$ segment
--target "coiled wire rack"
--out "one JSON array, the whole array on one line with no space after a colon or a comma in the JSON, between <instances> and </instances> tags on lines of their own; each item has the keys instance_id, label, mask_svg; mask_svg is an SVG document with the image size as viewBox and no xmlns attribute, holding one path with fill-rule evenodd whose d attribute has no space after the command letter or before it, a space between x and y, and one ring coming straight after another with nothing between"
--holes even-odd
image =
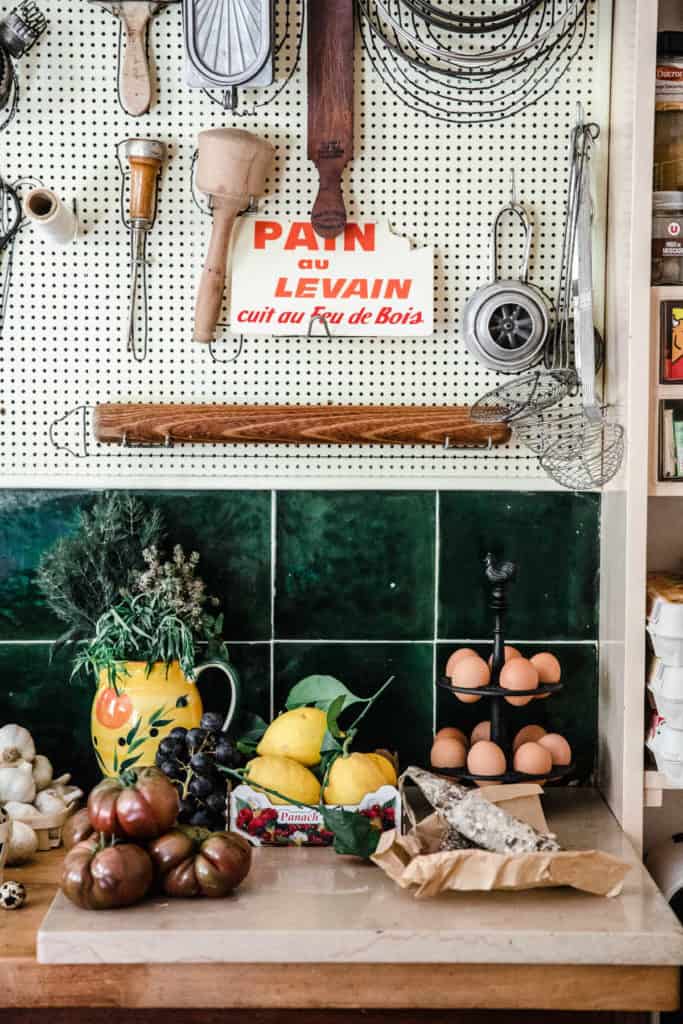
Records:
<instances>
[{"instance_id":1,"label":"coiled wire rack","mask_svg":"<svg viewBox=\"0 0 683 1024\"><path fill-rule=\"evenodd\" d=\"M494 11L490 3L473 4L468 15L447 0L436 3L425 0L357 0L363 48L378 75L393 94L418 113L450 124L473 125L502 121L537 102L552 89L569 68L587 36L590 0L523 0L514 4L497 3Z\"/></svg>"}]
</instances>

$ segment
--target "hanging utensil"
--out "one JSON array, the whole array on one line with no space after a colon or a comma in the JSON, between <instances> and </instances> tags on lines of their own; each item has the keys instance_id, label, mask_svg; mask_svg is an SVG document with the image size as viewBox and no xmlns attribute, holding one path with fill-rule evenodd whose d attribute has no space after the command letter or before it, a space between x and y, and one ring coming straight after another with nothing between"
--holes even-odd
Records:
<instances>
[{"instance_id":1,"label":"hanging utensil","mask_svg":"<svg viewBox=\"0 0 683 1024\"><path fill-rule=\"evenodd\" d=\"M211 239L198 290L195 313L195 340L205 343L213 342L219 318L225 285L228 251L236 217L249 207L251 202L264 193L267 178L274 156L274 147L267 141L246 131L226 127L200 132L196 180L198 189L210 197L213 219Z\"/></svg>"},{"instance_id":2,"label":"hanging utensil","mask_svg":"<svg viewBox=\"0 0 683 1024\"><path fill-rule=\"evenodd\" d=\"M353 154L354 48L354 15L353 0L314 0L308 7L308 157L317 167L320 177L319 191L311 214L311 222L317 234L326 238L334 238L343 231L347 220L341 183L342 172Z\"/></svg>"},{"instance_id":3,"label":"hanging utensil","mask_svg":"<svg viewBox=\"0 0 683 1024\"><path fill-rule=\"evenodd\" d=\"M120 82L120 98L124 111L135 118L149 112L152 100L152 90L151 77L147 53L147 41L149 25L153 18L170 0L113 0L89 0L89 2L103 9L120 19L125 33L125 50Z\"/></svg>"},{"instance_id":4,"label":"hanging utensil","mask_svg":"<svg viewBox=\"0 0 683 1024\"><path fill-rule=\"evenodd\" d=\"M19 97L19 84L14 61L26 55L37 42L49 26L46 18L33 0L23 0L0 21L0 111L9 107L9 112L0 126L0 130L4 129L13 118L16 111Z\"/></svg>"},{"instance_id":5,"label":"hanging utensil","mask_svg":"<svg viewBox=\"0 0 683 1024\"><path fill-rule=\"evenodd\" d=\"M273 17L272 0L183 0L183 25L185 52L185 82L190 88L209 89L221 89L231 94L231 107L236 106L236 90L238 86L269 86L273 80Z\"/></svg>"},{"instance_id":6,"label":"hanging utensil","mask_svg":"<svg viewBox=\"0 0 683 1024\"><path fill-rule=\"evenodd\" d=\"M492 282L477 289L467 302L463 311L462 324L464 339L469 350L475 358L491 369L509 373L526 371L541 358L551 320L551 306L544 294L528 281L530 256L534 225L525 207L514 199L514 185L513 196L510 202L498 212L491 229L491 264ZM518 220L524 232L524 246L522 259L517 279L501 279L498 274L498 231L503 216L512 213Z\"/></svg>"},{"instance_id":7,"label":"hanging utensil","mask_svg":"<svg viewBox=\"0 0 683 1024\"><path fill-rule=\"evenodd\" d=\"M146 253L147 237L155 222L157 202L157 179L167 155L165 143L155 140L132 137L121 144L130 172L130 192L128 216L123 216L124 223L130 232L131 246L131 265L130 306L126 347L136 361L141 362L146 358L148 345L147 257ZM137 326L139 299L142 305L142 345L137 345Z\"/></svg>"}]
</instances>

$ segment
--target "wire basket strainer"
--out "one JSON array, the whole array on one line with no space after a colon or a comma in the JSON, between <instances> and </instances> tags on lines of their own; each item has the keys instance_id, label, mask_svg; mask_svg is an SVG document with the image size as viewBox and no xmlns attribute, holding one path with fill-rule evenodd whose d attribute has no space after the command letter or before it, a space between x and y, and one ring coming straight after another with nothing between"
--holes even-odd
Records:
<instances>
[{"instance_id":1,"label":"wire basket strainer","mask_svg":"<svg viewBox=\"0 0 683 1024\"><path fill-rule=\"evenodd\" d=\"M538 456L541 467L559 484L573 490L587 490L602 486L611 480L619 471L624 456L624 431L622 426L604 418L589 419L582 410L570 412L557 406L538 414L519 421L514 426L520 440Z\"/></svg>"},{"instance_id":2,"label":"wire basket strainer","mask_svg":"<svg viewBox=\"0 0 683 1024\"><path fill-rule=\"evenodd\" d=\"M571 370L559 370L550 372L545 370L533 370L517 377L495 388L478 399L472 407L471 416L475 421L487 423L503 421L508 422L527 416L531 413L539 414L545 410L556 405L575 388L577 380L575 372Z\"/></svg>"}]
</instances>

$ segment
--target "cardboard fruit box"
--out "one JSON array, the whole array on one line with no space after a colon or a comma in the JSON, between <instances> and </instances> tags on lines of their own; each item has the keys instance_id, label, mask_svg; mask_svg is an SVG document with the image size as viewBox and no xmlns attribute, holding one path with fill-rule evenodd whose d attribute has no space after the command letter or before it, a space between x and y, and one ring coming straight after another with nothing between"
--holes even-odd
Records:
<instances>
[{"instance_id":1,"label":"cardboard fruit box","mask_svg":"<svg viewBox=\"0 0 683 1024\"><path fill-rule=\"evenodd\" d=\"M325 828L322 815L315 810L293 805L276 805L271 803L267 795L245 784L240 784L230 794L230 828L258 846L331 846L334 838L333 833ZM401 798L396 787L385 785L375 792L366 795L359 805L347 807L343 809L364 815L381 831L400 830L401 818Z\"/></svg>"}]
</instances>

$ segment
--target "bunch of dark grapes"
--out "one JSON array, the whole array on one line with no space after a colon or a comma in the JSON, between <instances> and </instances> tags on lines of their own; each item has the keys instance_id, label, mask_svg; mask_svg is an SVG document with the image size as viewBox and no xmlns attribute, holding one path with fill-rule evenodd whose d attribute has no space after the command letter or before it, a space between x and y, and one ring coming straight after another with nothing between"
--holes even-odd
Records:
<instances>
[{"instance_id":1,"label":"bunch of dark grapes","mask_svg":"<svg viewBox=\"0 0 683 1024\"><path fill-rule=\"evenodd\" d=\"M214 712L206 712L201 719L200 727L188 730L177 726L160 742L155 763L174 784L180 796L179 822L216 831L224 830L226 826L227 777L217 766L236 768L242 767L243 759L233 742L222 730L224 717Z\"/></svg>"}]
</instances>

